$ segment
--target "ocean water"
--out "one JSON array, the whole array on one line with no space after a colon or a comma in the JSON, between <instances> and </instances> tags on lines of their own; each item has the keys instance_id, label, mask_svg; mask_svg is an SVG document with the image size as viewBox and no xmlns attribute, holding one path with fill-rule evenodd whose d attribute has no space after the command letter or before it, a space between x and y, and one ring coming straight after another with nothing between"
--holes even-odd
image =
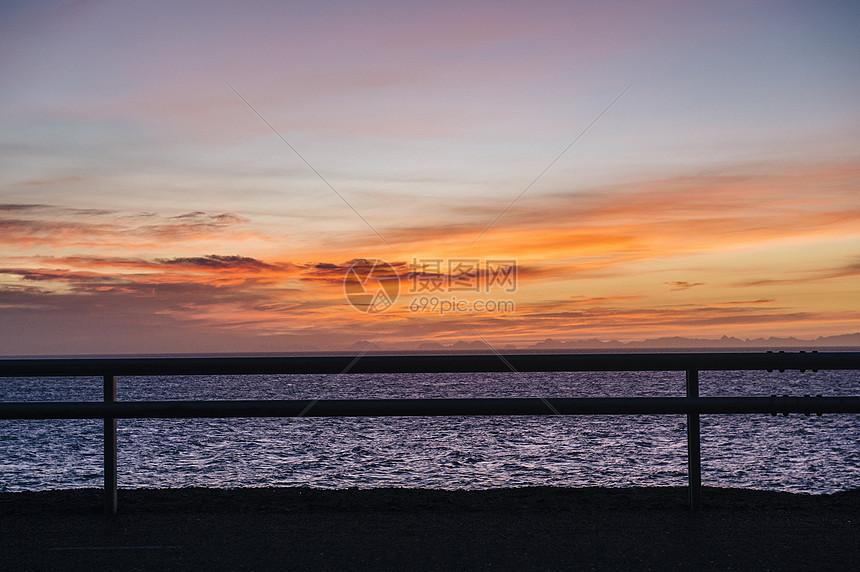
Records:
<instances>
[{"instance_id":1,"label":"ocean water","mask_svg":"<svg viewBox=\"0 0 860 572\"><path fill-rule=\"evenodd\" d=\"M294 486L345 488L399 487L461 489L531 486L680 486L686 484L686 428L684 415L644 415L636 416L540 416L478 417L118 420L119 487L124 488ZM684 396L683 372L549 373L199 376L119 377L119 400L378 398ZM812 493L826 493L860 487L860 414L843 415L703 415L701 420L703 485ZM0 492L103 486L101 420L0 420ZM701 396L840 395L860 395L860 372L700 372ZM102 378L0 378L0 401L100 401Z\"/></svg>"}]
</instances>

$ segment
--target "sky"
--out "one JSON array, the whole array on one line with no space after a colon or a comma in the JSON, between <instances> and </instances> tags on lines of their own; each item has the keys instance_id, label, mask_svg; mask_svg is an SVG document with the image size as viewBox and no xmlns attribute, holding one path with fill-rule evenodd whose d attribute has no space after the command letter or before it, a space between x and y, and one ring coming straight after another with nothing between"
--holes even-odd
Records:
<instances>
[{"instance_id":1,"label":"sky","mask_svg":"<svg viewBox=\"0 0 860 572\"><path fill-rule=\"evenodd\" d=\"M369 341L394 349L466 341L520 347L548 338L559 340L796 336L805 340L860 331L860 5L854 2L258 2L160 2L36 1L0 3L0 355L22 355L339 350Z\"/></svg>"}]
</instances>

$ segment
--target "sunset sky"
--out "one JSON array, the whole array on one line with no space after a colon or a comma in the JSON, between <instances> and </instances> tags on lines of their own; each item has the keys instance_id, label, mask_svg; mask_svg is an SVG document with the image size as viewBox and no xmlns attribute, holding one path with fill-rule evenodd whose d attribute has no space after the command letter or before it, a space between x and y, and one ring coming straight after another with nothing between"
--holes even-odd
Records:
<instances>
[{"instance_id":1,"label":"sunset sky","mask_svg":"<svg viewBox=\"0 0 860 572\"><path fill-rule=\"evenodd\" d=\"M860 331L860 4L853 2L304 2L286 3L37 1L0 4L0 355L334 350L368 339L388 347L484 340L498 347L556 340L796 336L805 339ZM368 312L349 304L343 283L350 265L359 259L388 261L400 277L399 298L383 312ZM484 269L488 261L516 261L516 288L455 289L450 263L466 260ZM422 297L469 302L511 301L516 309L444 313L418 304ZM446 285L436 292L416 288L431 283ZM487 280L483 270L465 279Z\"/></svg>"}]
</instances>

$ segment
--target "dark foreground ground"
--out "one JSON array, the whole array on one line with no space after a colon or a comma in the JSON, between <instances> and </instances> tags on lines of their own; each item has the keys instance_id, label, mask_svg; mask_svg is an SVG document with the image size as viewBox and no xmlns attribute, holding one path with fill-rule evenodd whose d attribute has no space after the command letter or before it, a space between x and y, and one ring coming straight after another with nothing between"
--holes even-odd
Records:
<instances>
[{"instance_id":1,"label":"dark foreground ground","mask_svg":"<svg viewBox=\"0 0 860 572\"><path fill-rule=\"evenodd\" d=\"M278 569L369 569L436 570L440 569L589 570L860 570L860 490L821 496L725 489L704 489L704 509L695 515L686 509L684 488L575 489L534 488L481 491L442 491L394 489L326 491L311 489L226 489L119 490L119 515L106 519L101 512L101 491L89 489L47 492L0 494L0 570L169 569L263 570Z\"/></svg>"}]
</instances>

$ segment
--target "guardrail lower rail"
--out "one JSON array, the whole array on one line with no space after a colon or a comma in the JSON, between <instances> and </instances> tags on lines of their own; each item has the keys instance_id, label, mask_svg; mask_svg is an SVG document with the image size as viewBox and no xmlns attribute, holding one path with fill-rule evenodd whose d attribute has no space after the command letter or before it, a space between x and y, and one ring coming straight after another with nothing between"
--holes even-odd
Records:
<instances>
[{"instance_id":1,"label":"guardrail lower rail","mask_svg":"<svg viewBox=\"0 0 860 572\"><path fill-rule=\"evenodd\" d=\"M859 370L860 352L789 352L741 353L713 352L707 353L450 355L399 355L339 356L130 358L0 359L0 377L102 376L105 384L103 402L30 402L0 403L0 419L104 419L104 471L105 513L112 516L117 510L117 418L214 418L251 417L559 415L686 414L687 422L689 508L699 511L701 504L700 414L789 414L860 413L860 396L699 397L699 370ZM686 371L686 397L594 398L513 398L290 400L170 401L117 401L116 376L262 374L296 374L490 372L617 371Z\"/></svg>"}]
</instances>

